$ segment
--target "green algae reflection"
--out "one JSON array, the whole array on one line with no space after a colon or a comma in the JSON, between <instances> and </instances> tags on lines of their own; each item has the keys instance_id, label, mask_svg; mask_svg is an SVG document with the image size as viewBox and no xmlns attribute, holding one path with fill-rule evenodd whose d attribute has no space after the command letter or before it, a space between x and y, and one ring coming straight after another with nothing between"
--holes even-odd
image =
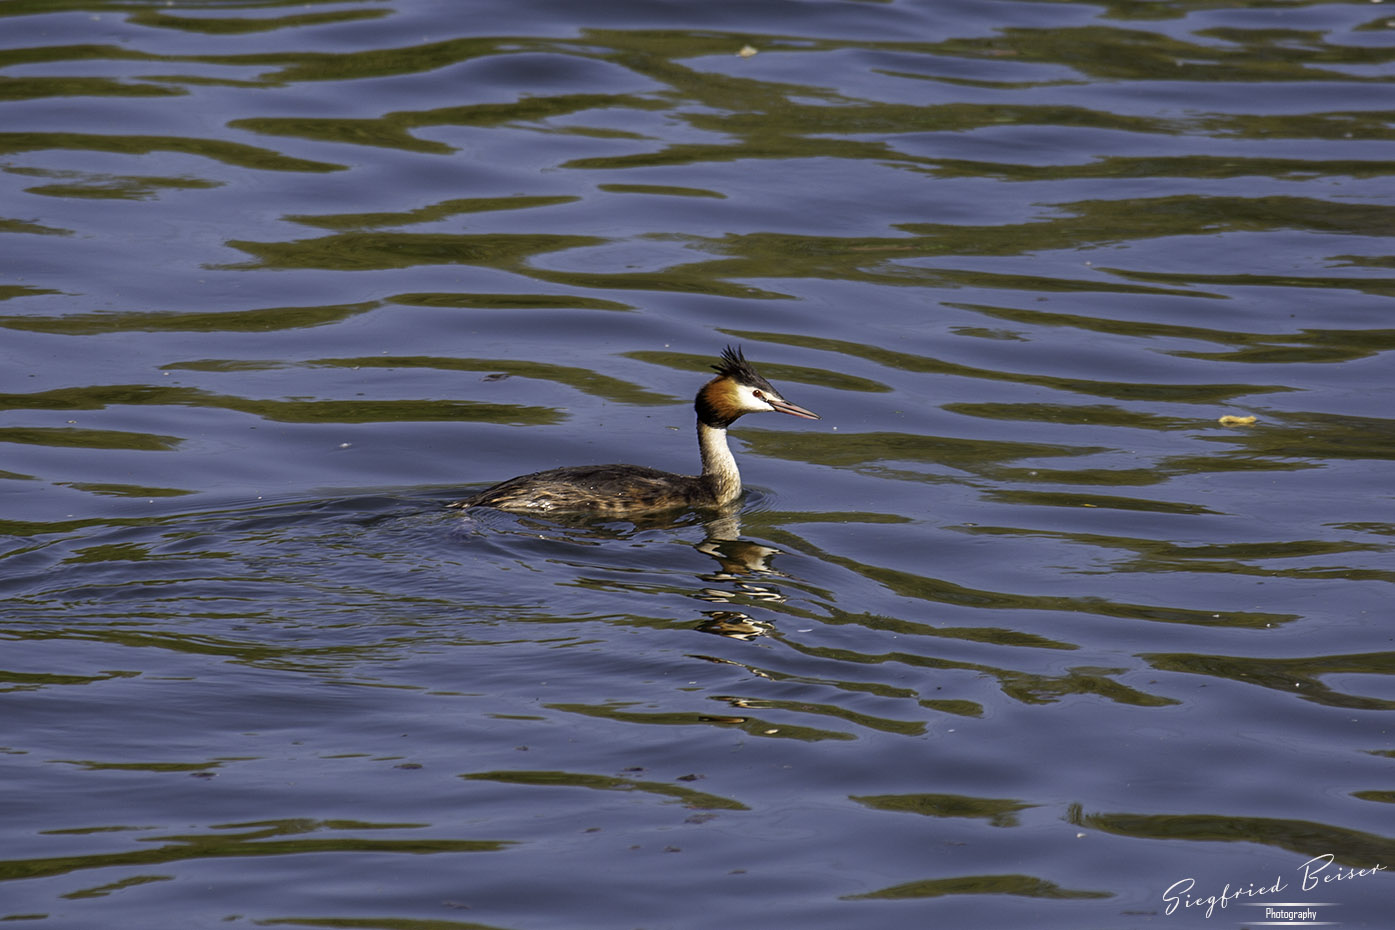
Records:
<instances>
[{"instance_id":1,"label":"green algae reflection","mask_svg":"<svg viewBox=\"0 0 1395 930\"><path fill-rule=\"evenodd\" d=\"M227 311L143 311L78 313L45 317L27 316L0 316L0 328L67 335L87 335L122 332L262 332L307 328L341 322L371 311L382 305L377 301L313 306L281 306Z\"/></svg>"},{"instance_id":2,"label":"green algae reflection","mask_svg":"<svg viewBox=\"0 0 1395 930\"><path fill-rule=\"evenodd\" d=\"M353 852L381 855L480 852L500 851L514 844L508 841L429 838L382 839L363 835L368 831L421 829L426 824L377 824L349 821L293 819L289 820L212 826L208 832L150 837L142 848L123 852L0 861L0 881L51 877L99 869L128 869L175 862L237 858Z\"/></svg>"},{"instance_id":3,"label":"green algae reflection","mask_svg":"<svg viewBox=\"0 0 1395 930\"><path fill-rule=\"evenodd\" d=\"M1112 892L1067 889L1044 879L1018 874L976 875L942 879L931 879L910 882L862 894L844 896L840 899L845 901L868 900L909 900L941 897L949 895L1011 895L1042 899L1098 899L1114 897Z\"/></svg>"},{"instance_id":4,"label":"green algae reflection","mask_svg":"<svg viewBox=\"0 0 1395 930\"><path fill-rule=\"evenodd\" d=\"M749 810L747 806L739 801L664 782L622 778L613 776L545 770L508 770L473 773L460 776L465 779L542 787L580 788L592 790L646 793L675 800L690 808L718 810Z\"/></svg>"},{"instance_id":5,"label":"green algae reflection","mask_svg":"<svg viewBox=\"0 0 1395 930\"><path fill-rule=\"evenodd\" d=\"M1263 845L1312 856L1335 853L1335 861L1356 868L1366 868L1395 861L1395 840L1383 835L1308 821L1258 817L1235 817L1216 814L1137 814L1118 812L1085 813L1078 805L1073 805L1066 820L1073 825L1135 839L1205 842L1235 842Z\"/></svg>"},{"instance_id":6,"label":"green algae reflection","mask_svg":"<svg viewBox=\"0 0 1395 930\"><path fill-rule=\"evenodd\" d=\"M562 421L563 415L553 409L520 405L426 399L388 400L270 400L219 394L189 387L140 385L99 385L25 394L0 395L0 410L32 409L49 410L90 410L119 405L159 406L163 405L226 409L272 421L290 423L343 423L475 421L521 425L549 425ZM62 428L15 427L0 429L0 441L48 445L159 451L172 448L184 440L179 437L105 430Z\"/></svg>"},{"instance_id":7,"label":"green algae reflection","mask_svg":"<svg viewBox=\"0 0 1395 930\"><path fill-rule=\"evenodd\" d=\"M346 232L322 237L286 242L260 242L229 240L226 244L254 256L255 261L226 267L242 269L316 269L346 271L400 269L421 265L454 264L482 265L507 270L518 270L529 259L545 253L603 244L607 241L598 237L548 234L445 234L370 232Z\"/></svg>"},{"instance_id":8,"label":"green algae reflection","mask_svg":"<svg viewBox=\"0 0 1395 930\"><path fill-rule=\"evenodd\" d=\"M1014 827L1018 825L1017 813L1039 806L1014 799L996 799L950 794L903 794L897 795L852 796L853 800L873 810L914 814L939 818L958 818L981 819L996 827Z\"/></svg>"}]
</instances>

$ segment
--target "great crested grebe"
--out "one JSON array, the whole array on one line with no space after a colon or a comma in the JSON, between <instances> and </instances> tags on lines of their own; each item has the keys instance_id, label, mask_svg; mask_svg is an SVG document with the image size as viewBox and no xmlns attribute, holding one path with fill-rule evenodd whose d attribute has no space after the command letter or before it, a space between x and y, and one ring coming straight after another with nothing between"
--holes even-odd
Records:
<instances>
[{"instance_id":1,"label":"great crested grebe","mask_svg":"<svg viewBox=\"0 0 1395 930\"><path fill-rule=\"evenodd\" d=\"M559 468L515 477L448 506L459 508L482 506L523 513L543 512L617 514L684 508L711 508L724 506L739 497L742 487L739 472L727 442L726 429L745 413L773 411L808 419L821 419L817 414L789 402L746 361L740 349L727 346L718 365L711 366L719 373L697 392L695 404L702 469L700 476L678 475L651 468L626 464L613 464Z\"/></svg>"}]
</instances>

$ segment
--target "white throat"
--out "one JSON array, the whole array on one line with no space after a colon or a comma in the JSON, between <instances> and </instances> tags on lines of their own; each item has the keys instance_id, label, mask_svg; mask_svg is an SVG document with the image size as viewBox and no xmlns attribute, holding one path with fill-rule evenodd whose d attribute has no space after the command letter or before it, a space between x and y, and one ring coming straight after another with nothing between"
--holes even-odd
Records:
<instances>
[{"instance_id":1,"label":"white throat","mask_svg":"<svg viewBox=\"0 0 1395 930\"><path fill-rule=\"evenodd\" d=\"M724 504L736 499L740 495L742 487L740 475L734 458L730 450L725 429L708 425L699 421L697 426L702 464L702 475L712 481L718 502Z\"/></svg>"}]
</instances>

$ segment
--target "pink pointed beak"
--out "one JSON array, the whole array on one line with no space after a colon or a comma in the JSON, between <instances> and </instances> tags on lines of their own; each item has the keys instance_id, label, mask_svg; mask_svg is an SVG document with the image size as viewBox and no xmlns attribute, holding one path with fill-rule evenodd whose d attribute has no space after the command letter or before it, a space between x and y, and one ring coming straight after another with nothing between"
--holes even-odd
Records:
<instances>
[{"instance_id":1,"label":"pink pointed beak","mask_svg":"<svg viewBox=\"0 0 1395 930\"><path fill-rule=\"evenodd\" d=\"M778 412L789 414L797 417L816 420L821 419L819 415L782 399L778 400L767 398L767 402Z\"/></svg>"}]
</instances>

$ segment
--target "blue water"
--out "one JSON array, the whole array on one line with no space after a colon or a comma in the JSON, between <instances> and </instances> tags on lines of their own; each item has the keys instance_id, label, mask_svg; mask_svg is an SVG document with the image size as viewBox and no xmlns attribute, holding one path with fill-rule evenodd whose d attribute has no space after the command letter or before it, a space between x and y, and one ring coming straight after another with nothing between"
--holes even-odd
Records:
<instances>
[{"instance_id":1,"label":"blue water","mask_svg":"<svg viewBox=\"0 0 1395 930\"><path fill-rule=\"evenodd\" d=\"M776 927L1173 928L1258 926L1279 905L1343 927L1386 927L1395 853L1391 584L1395 423L1390 417L1395 18L1374 3L986 2L515 3L433 2L11 3L0 6L0 353L0 918L47 927L682 928ZM739 512L586 522L446 510L444 503L511 475L561 465L624 460L684 472L697 467L690 399L728 343L820 422L751 415L731 431L749 492Z\"/></svg>"}]
</instances>

